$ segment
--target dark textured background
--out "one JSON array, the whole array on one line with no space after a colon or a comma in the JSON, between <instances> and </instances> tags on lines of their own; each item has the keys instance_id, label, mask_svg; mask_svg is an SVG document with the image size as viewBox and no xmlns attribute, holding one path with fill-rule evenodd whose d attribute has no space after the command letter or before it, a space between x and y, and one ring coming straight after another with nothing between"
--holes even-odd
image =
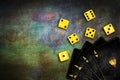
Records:
<instances>
[{"instance_id":1,"label":"dark textured background","mask_svg":"<svg viewBox=\"0 0 120 80\"><path fill-rule=\"evenodd\" d=\"M107 40L116 36L120 37L120 5L120 1L118 0L108 0L110 1L104 0L3 0L1 1L0 2L0 80L66 80L66 78L65 78L67 70L69 63L70 60L62 63L59 60L57 54L64 50L68 50L70 57L74 48L81 48L85 41L89 41L93 43L93 42L101 36L102 36ZM67 31L57 28L58 20L62 17L70 20L70 25ZM94 39L89 39L84 37L85 28L89 26L94 28L98 31L97 32ZM67 36L74 32L75 32L77 33L81 39L82 40L78 43L72 46L69 42L68 43ZM106 36L102 28L105 25L109 23L112 23L117 31L115 33L109 36ZM97 17L93 20L89 22L88 23L83 15L83 13L88 10L92 8Z\"/></svg>"}]
</instances>

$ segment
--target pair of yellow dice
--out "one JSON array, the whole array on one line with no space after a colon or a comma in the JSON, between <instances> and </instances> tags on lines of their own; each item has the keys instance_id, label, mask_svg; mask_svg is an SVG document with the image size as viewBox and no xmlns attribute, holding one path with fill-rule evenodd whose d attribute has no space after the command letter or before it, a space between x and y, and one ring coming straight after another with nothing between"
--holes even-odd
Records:
<instances>
[{"instance_id":1,"label":"pair of yellow dice","mask_svg":"<svg viewBox=\"0 0 120 80\"><path fill-rule=\"evenodd\" d=\"M62 18L61 18L59 22L58 27L66 30L66 28L67 30L70 22L70 21L66 19ZM72 34L68 36L68 40L69 40L71 44L74 44L80 41L80 40L77 34L75 33Z\"/></svg>"},{"instance_id":2,"label":"pair of yellow dice","mask_svg":"<svg viewBox=\"0 0 120 80\"><path fill-rule=\"evenodd\" d=\"M60 28L67 30L70 22L69 20L62 18L61 17L58 25L59 29ZM86 16L87 21L89 21L95 18L96 18L96 17L92 9L88 10L88 11L84 13L85 18Z\"/></svg>"},{"instance_id":3,"label":"pair of yellow dice","mask_svg":"<svg viewBox=\"0 0 120 80\"><path fill-rule=\"evenodd\" d=\"M84 13L84 15L87 21L89 21L95 18L96 18L96 16L93 10L91 9L87 11ZM86 29L85 36L86 37L90 38L94 38L96 31L94 28L87 27Z\"/></svg>"},{"instance_id":4,"label":"pair of yellow dice","mask_svg":"<svg viewBox=\"0 0 120 80\"><path fill-rule=\"evenodd\" d=\"M88 27L87 29L86 27L85 37L92 38L94 38L96 32L97 31L93 28ZM108 24L105 26L103 28L107 36L108 35L109 35L115 32L115 30L112 24L110 24L112 23Z\"/></svg>"}]
</instances>

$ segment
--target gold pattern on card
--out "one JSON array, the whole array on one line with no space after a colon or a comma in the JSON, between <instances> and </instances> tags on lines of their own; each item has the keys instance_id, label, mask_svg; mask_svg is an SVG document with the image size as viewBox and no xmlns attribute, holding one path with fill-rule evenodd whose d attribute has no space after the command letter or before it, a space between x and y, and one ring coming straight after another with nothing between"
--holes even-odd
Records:
<instances>
[{"instance_id":1,"label":"gold pattern on card","mask_svg":"<svg viewBox=\"0 0 120 80\"><path fill-rule=\"evenodd\" d=\"M94 54L97 59L99 57L98 53L94 50Z\"/></svg>"},{"instance_id":2,"label":"gold pattern on card","mask_svg":"<svg viewBox=\"0 0 120 80\"><path fill-rule=\"evenodd\" d=\"M82 70L82 67L77 65L73 65L79 70Z\"/></svg>"},{"instance_id":3,"label":"gold pattern on card","mask_svg":"<svg viewBox=\"0 0 120 80\"><path fill-rule=\"evenodd\" d=\"M69 76L75 79L77 78L77 75L70 74Z\"/></svg>"},{"instance_id":4,"label":"gold pattern on card","mask_svg":"<svg viewBox=\"0 0 120 80\"><path fill-rule=\"evenodd\" d=\"M117 62L116 58L113 58L109 60L109 64L113 66L114 67L116 67L117 63Z\"/></svg>"},{"instance_id":5,"label":"gold pattern on card","mask_svg":"<svg viewBox=\"0 0 120 80\"><path fill-rule=\"evenodd\" d=\"M89 62L86 57L83 56L83 58L87 64Z\"/></svg>"}]
</instances>

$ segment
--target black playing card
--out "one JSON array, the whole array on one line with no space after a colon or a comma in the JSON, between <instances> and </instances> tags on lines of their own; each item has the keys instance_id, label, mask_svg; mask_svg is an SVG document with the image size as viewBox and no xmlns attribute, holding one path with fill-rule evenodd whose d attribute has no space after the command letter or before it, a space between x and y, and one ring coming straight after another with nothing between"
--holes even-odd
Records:
<instances>
[{"instance_id":1,"label":"black playing card","mask_svg":"<svg viewBox=\"0 0 120 80\"><path fill-rule=\"evenodd\" d=\"M102 74L101 70L99 69L99 65L98 67L93 57L92 58L92 54L89 53L89 50L94 50L95 47L105 44L106 42L101 36L94 44L94 45L89 47L88 45L89 48L83 51L81 51L81 55L79 57L79 61L77 65L80 66L81 61L83 64L84 62L84 66L85 64L88 69L89 67L89 71L93 72L92 73L88 73L86 74L91 75L93 79L97 80L96 77L100 80L100 79L104 80L104 76ZM80 71L79 70L79 72L80 72ZM96 73L96 71L97 71L97 72ZM93 75L94 76L92 76L92 75Z\"/></svg>"},{"instance_id":2,"label":"black playing card","mask_svg":"<svg viewBox=\"0 0 120 80\"><path fill-rule=\"evenodd\" d=\"M73 71L72 75L76 76L71 78L74 78L72 79L79 80L99 80L98 77L91 72L87 66L86 68L86 64L85 66L82 62L79 62L79 66L75 65L74 64L75 69L74 67Z\"/></svg>"},{"instance_id":3,"label":"black playing card","mask_svg":"<svg viewBox=\"0 0 120 80\"><path fill-rule=\"evenodd\" d=\"M81 50L75 48L73 51L71 59L67 73L67 77L68 79L72 77L68 75L72 74L74 66L75 62L76 64L76 59L79 54L79 53Z\"/></svg>"},{"instance_id":4,"label":"black playing card","mask_svg":"<svg viewBox=\"0 0 120 80\"><path fill-rule=\"evenodd\" d=\"M120 42L119 38L115 38L105 44L101 46L95 48L95 52L91 51L93 53L95 53L99 56L95 58L96 62L98 63L99 67L101 70L105 78L105 80L120 80L120 74L119 76L120 72Z\"/></svg>"},{"instance_id":5,"label":"black playing card","mask_svg":"<svg viewBox=\"0 0 120 80\"><path fill-rule=\"evenodd\" d=\"M74 65L78 62L78 56L80 55L81 51L80 49L74 49L73 52L70 63L67 74L67 78L70 79L72 77L70 75L74 73L76 68L75 67ZM92 44L86 41L82 49L82 51L88 49L87 47L89 46L89 48Z\"/></svg>"},{"instance_id":6,"label":"black playing card","mask_svg":"<svg viewBox=\"0 0 120 80\"><path fill-rule=\"evenodd\" d=\"M95 59L95 57L99 56L96 54L95 53L96 46L97 47L104 45L106 42L103 37L100 37L97 41L96 40L94 44L90 49L89 47L88 51L84 52L90 54L92 58L92 59L95 63L95 64L91 61L92 62L88 64L92 66L91 67L93 71L95 71L96 74L103 80L104 80L104 77L102 72L101 71L101 70L98 65ZM90 51L94 51L94 54L90 53ZM97 73L96 70L96 69L98 69ZM88 57L89 57L89 56L88 55ZM91 63L92 63L93 64L91 64Z\"/></svg>"}]
</instances>

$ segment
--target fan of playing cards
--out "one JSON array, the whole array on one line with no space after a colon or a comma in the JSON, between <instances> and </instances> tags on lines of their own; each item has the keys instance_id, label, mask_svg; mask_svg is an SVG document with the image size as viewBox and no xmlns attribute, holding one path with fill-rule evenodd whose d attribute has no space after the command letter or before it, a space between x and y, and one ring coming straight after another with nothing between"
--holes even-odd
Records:
<instances>
[{"instance_id":1,"label":"fan of playing cards","mask_svg":"<svg viewBox=\"0 0 120 80\"><path fill-rule=\"evenodd\" d=\"M75 49L74 48L73 53L68 70L67 74L67 78L70 80L120 80L120 41L118 37L116 37L108 41L105 41L105 39L101 37L93 44L89 43L91 42L86 41L82 48L83 49Z\"/></svg>"}]
</instances>

